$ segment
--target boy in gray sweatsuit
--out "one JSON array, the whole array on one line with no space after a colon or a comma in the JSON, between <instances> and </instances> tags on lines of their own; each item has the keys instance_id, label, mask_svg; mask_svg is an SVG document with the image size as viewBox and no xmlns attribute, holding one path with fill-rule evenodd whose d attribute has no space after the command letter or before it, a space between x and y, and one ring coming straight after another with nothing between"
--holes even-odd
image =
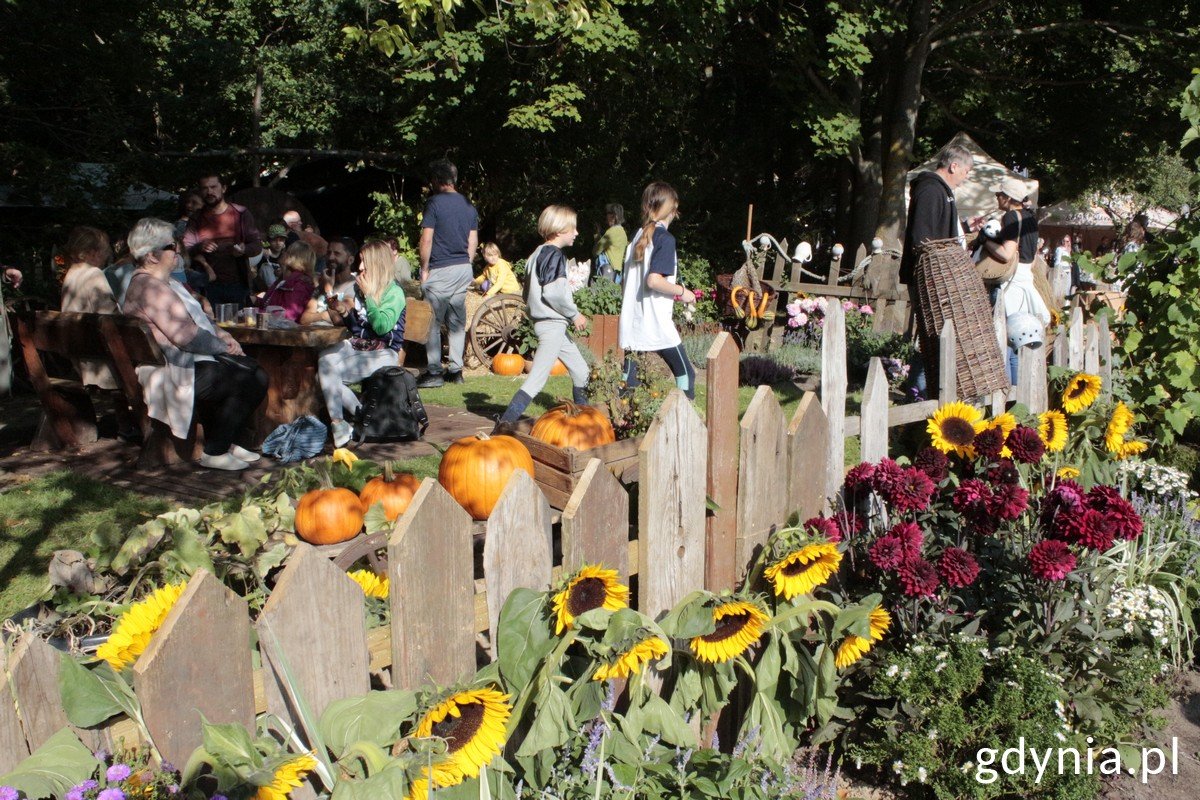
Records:
<instances>
[{"instance_id":1,"label":"boy in gray sweatsuit","mask_svg":"<svg viewBox=\"0 0 1200 800\"><path fill-rule=\"evenodd\" d=\"M499 420L498 426L514 423L545 384L556 361L560 359L569 371L573 385L573 401L579 404L587 403L586 387L589 373L588 366L566 331L569 323L579 331L586 330L587 318L577 310L568 284L566 260L561 248L572 244L577 236L577 220L575 212L568 207L552 205L545 208L539 217L538 231L545 241L529 257L526 263L526 301L539 343L528 376Z\"/></svg>"}]
</instances>

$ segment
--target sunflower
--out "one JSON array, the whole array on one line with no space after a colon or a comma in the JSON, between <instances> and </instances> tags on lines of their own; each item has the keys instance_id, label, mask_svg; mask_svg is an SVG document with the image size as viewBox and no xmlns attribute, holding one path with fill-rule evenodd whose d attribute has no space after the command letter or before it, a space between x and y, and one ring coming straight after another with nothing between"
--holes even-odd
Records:
<instances>
[{"instance_id":1,"label":"sunflower","mask_svg":"<svg viewBox=\"0 0 1200 800\"><path fill-rule=\"evenodd\" d=\"M1074 414L1087 408L1095 401L1099 394L1102 384L1101 377L1083 372L1074 376L1067 385L1061 396L1061 405L1067 413Z\"/></svg>"},{"instance_id":2,"label":"sunflower","mask_svg":"<svg viewBox=\"0 0 1200 800\"><path fill-rule=\"evenodd\" d=\"M856 662L871 649L874 643L881 640L891 625L891 615L881 606L876 606L869 614L870 639L851 634L847 636L839 646L835 659L835 668L842 669Z\"/></svg>"},{"instance_id":3,"label":"sunflower","mask_svg":"<svg viewBox=\"0 0 1200 800\"><path fill-rule=\"evenodd\" d=\"M811 593L814 589L824 584L839 568L842 557L835 544L827 542L812 542L784 556L767 568L764 574L774 585L776 595L781 596L787 601L798 595Z\"/></svg>"},{"instance_id":4,"label":"sunflower","mask_svg":"<svg viewBox=\"0 0 1200 800\"><path fill-rule=\"evenodd\" d=\"M572 627L574 620L586 612L599 608L615 611L628 606L629 589L618 582L617 570L602 569L599 565L585 565L567 581L564 588L554 596L553 603L556 620L556 635Z\"/></svg>"},{"instance_id":5,"label":"sunflower","mask_svg":"<svg viewBox=\"0 0 1200 800\"><path fill-rule=\"evenodd\" d=\"M342 463L348 469L352 469L354 463L360 460L358 456L348 449L344 448L338 448L334 450L331 459L331 463Z\"/></svg>"},{"instance_id":6,"label":"sunflower","mask_svg":"<svg viewBox=\"0 0 1200 800\"><path fill-rule=\"evenodd\" d=\"M941 407L927 422L927 430L930 434L932 446L944 453L953 453L966 458L976 433L983 429L982 412L973 406L956 400Z\"/></svg>"},{"instance_id":7,"label":"sunflower","mask_svg":"<svg viewBox=\"0 0 1200 800\"><path fill-rule=\"evenodd\" d=\"M109 638L97 651L97 657L107 662L118 672L135 662L148 645L154 633L158 630L186 587L186 582L161 587L142 600L130 607L117 621Z\"/></svg>"},{"instance_id":8,"label":"sunflower","mask_svg":"<svg viewBox=\"0 0 1200 800\"><path fill-rule=\"evenodd\" d=\"M757 604L742 600L734 600L715 607L712 613L716 629L711 633L691 639L690 647L700 661L711 663L724 663L743 653L761 637L768 616Z\"/></svg>"},{"instance_id":9,"label":"sunflower","mask_svg":"<svg viewBox=\"0 0 1200 800\"><path fill-rule=\"evenodd\" d=\"M1056 476L1060 479L1074 479L1080 476L1081 472L1078 468L1070 466L1063 466L1057 470Z\"/></svg>"},{"instance_id":10,"label":"sunflower","mask_svg":"<svg viewBox=\"0 0 1200 800\"><path fill-rule=\"evenodd\" d=\"M316 768L316 761L311 755L305 754L284 763L275 770L271 783L260 787L254 796L254 800L286 800L294 789L302 785L305 775Z\"/></svg>"},{"instance_id":11,"label":"sunflower","mask_svg":"<svg viewBox=\"0 0 1200 800\"><path fill-rule=\"evenodd\" d=\"M662 638L654 636L644 639L618 655L612 660L598 667L591 679L598 681L619 678L627 678L640 672L646 664L663 656L669 652L669 646Z\"/></svg>"},{"instance_id":12,"label":"sunflower","mask_svg":"<svg viewBox=\"0 0 1200 800\"><path fill-rule=\"evenodd\" d=\"M1125 442L1125 435L1131 427L1135 420L1134 415L1123 402L1118 402L1108 423L1105 434L1105 444L1108 451L1116 454L1120 452L1122 446Z\"/></svg>"},{"instance_id":13,"label":"sunflower","mask_svg":"<svg viewBox=\"0 0 1200 800\"><path fill-rule=\"evenodd\" d=\"M1051 410L1039 414L1039 420L1038 433L1048 452L1059 452L1065 447L1067 440L1067 424L1065 416L1059 411Z\"/></svg>"},{"instance_id":14,"label":"sunflower","mask_svg":"<svg viewBox=\"0 0 1200 800\"><path fill-rule=\"evenodd\" d=\"M380 576L371 570L362 569L347 573L347 576L360 586L365 596L370 598L387 599L389 595L389 580L386 575Z\"/></svg>"},{"instance_id":15,"label":"sunflower","mask_svg":"<svg viewBox=\"0 0 1200 800\"><path fill-rule=\"evenodd\" d=\"M1116 454L1116 460L1123 460L1130 457L1138 455L1145 451L1148 447L1147 443L1135 440L1123 442Z\"/></svg>"},{"instance_id":16,"label":"sunflower","mask_svg":"<svg viewBox=\"0 0 1200 800\"><path fill-rule=\"evenodd\" d=\"M413 782L412 791L416 791L421 783L427 784L431 777L435 786L439 788L457 785L467 778L477 777L481 769L500 753L505 743L505 728L512 711L508 696L492 688L455 692L428 710L418 724L413 736L417 738L437 737L446 740L448 749L432 766L423 769L421 777Z\"/></svg>"}]
</instances>

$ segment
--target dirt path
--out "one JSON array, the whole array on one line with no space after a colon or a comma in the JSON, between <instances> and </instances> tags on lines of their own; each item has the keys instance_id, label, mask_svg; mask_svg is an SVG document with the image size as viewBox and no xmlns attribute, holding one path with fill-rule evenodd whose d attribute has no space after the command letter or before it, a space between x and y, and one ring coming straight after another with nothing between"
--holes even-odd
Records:
<instances>
[{"instance_id":1,"label":"dirt path","mask_svg":"<svg viewBox=\"0 0 1200 800\"><path fill-rule=\"evenodd\" d=\"M1154 735L1151 745L1158 746L1166 752L1168 760L1163 774L1148 776L1146 784L1141 783L1141 776L1124 775L1109 782L1101 796L1102 800L1193 800L1200 797L1200 760L1196 757L1200 750L1200 673L1189 671L1181 675L1179 688L1171 703L1163 713L1167 723L1163 730ZM1178 774L1171 774L1172 766L1170 761L1173 737L1176 741L1178 757L1176 764Z\"/></svg>"}]
</instances>

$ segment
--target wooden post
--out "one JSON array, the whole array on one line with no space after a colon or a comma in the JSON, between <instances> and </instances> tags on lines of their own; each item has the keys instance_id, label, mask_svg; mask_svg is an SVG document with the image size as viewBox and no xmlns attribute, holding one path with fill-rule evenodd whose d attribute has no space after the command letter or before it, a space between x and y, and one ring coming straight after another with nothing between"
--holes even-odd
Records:
<instances>
[{"instance_id":1,"label":"wooden post","mask_svg":"<svg viewBox=\"0 0 1200 800\"><path fill-rule=\"evenodd\" d=\"M1056 366L1061 367L1067 367L1069 359L1069 338L1066 326L1060 325L1058 329L1058 334L1054 340L1053 347L1050 357L1050 362Z\"/></svg>"},{"instance_id":2,"label":"wooden post","mask_svg":"<svg viewBox=\"0 0 1200 800\"><path fill-rule=\"evenodd\" d=\"M957 387L957 346L956 333L952 321L948 319L944 322L939 338L939 402L943 405L958 400Z\"/></svg>"},{"instance_id":3,"label":"wooden post","mask_svg":"<svg viewBox=\"0 0 1200 800\"><path fill-rule=\"evenodd\" d=\"M1085 326L1084 337L1084 368L1085 372L1096 375L1100 375L1100 354L1099 331L1095 321L1089 323Z\"/></svg>"},{"instance_id":4,"label":"wooden post","mask_svg":"<svg viewBox=\"0 0 1200 800\"><path fill-rule=\"evenodd\" d=\"M827 418L815 393L805 392L788 426L788 511L797 513L802 521L822 513L827 507L826 482L827 470L826 461L829 451L829 427Z\"/></svg>"},{"instance_id":5,"label":"wooden post","mask_svg":"<svg viewBox=\"0 0 1200 800\"><path fill-rule=\"evenodd\" d=\"M706 516L706 554L705 587L713 591L733 588L738 576L736 553L738 487L738 471L730 468L736 461L739 448L738 393L739 351L736 343L729 332L720 332L714 340L706 356L706 418L708 442L706 477L707 494L718 508Z\"/></svg>"},{"instance_id":6,"label":"wooden post","mask_svg":"<svg viewBox=\"0 0 1200 800\"><path fill-rule=\"evenodd\" d=\"M1023 403L1032 413L1040 413L1048 409L1046 358L1046 351L1044 347L1033 348L1023 347L1018 350L1018 377L1015 397L1018 403Z\"/></svg>"},{"instance_id":7,"label":"wooden post","mask_svg":"<svg viewBox=\"0 0 1200 800\"><path fill-rule=\"evenodd\" d=\"M869 364L860 416L860 461L876 463L888 455L888 428L889 386L880 357L872 357ZM950 333L954 332L951 326Z\"/></svg>"},{"instance_id":8,"label":"wooden post","mask_svg":"<svg viewBox=\"0 0 1200 800\"><path fill-rule=\"evenodd\" d=\"M256 624L262 661L262 672L267 710L302 732L298 702L302 701L315 722L331 702L367 693L370 689L370 659L364 621L364 597L362 589L331 561L309 545L301 543L292 554L264 606ZM293 688L288 688L288 674Z\"/></svg>"},{"instance_id":9,"label":"wooden post","mask_svg":"<svg viewBox=\"0 0 1200 800\"><path fill-rule=\"evenodd\" d=\"M629 576L629 495L600 459L594 458L589 461L561 515L562 566L565 572L573 572L584 564L601 564L617 571L622 581L627 583Z\"/></svg>"},{"instance_id":10,"label":"wooden post","mask_svg":"<svg viewBox=\"0 0 1200 800\"><path fill-rule=\"evenodd\" d=\"M1001 287L993 309L993 325L998 347L1005 360L1007 357L1008 346L1007 337L1007 318L1004 303L1004 297L1005 291Z\"/></svg>"},{"instance_id":11,"label":"wooden post","mask_svg":"<svg viewBox=\"0 0 1200 800\"><path fill-rule=\"evenodd\" d=\"M753 234L752 231L753 226L752 225L754 205L751 202L748 206L747 227L745 241L749 242Z\"/></svg>"},{"instance_id":12,"label":"wooden post","mask_svg":"<svg viewBox=\"0 0 1200 800\"><path fill-rule=\"evenodd\" d=\"M42 638L26 632L18 640L9 659L11 688L15 696L27 753L32 753L68 723L62 704L58 680L61 652L53 648Z\"/></svg>"},{"instance_id":13,"label":"wooden post","mask_svg":"<svg viewBox=\"0 0 1200 800\"><path fill-rule=\"evenodd\" d=\"M414 689L429 681L446 687L475 671L474 561L471 517L433 478L424 479L408 509L397 521L388 545L390 592L392 663L392 683L396 688Z\"/></svg>"},{"instance_id":14,"label":"wooden post","mask_svg":"<svg viewBox=\"0 0 1200 800\"><path fill-rule=\"evenodd\" d=\"M683 392L675 389L660 409L639 447L640 462L638 500L639 544L638 609L657 620L690 592L703 585L705 574L705 480L707 461L705 426Z\"/></svg>"},{"instance_id":15,"label":"wooden post","mask_svg":"<svg viewBox=\"0 0 1200 800\"><path fill-rule=\"evenodd\" d=\"M499 614L510 593L518 587L543 591L549 588L553 563L550 507L544 495L527 473L522 470L514 470L486 524L483 558L492 653L496 655L496 634Z\"/></svg>"},{"instance_id":16,"label":"wooden post","mask_svg":"<svg viewBox=\"0 0 1200 800\"><path fill-rule=\"evenodd\" d=\"M197 571L153 638L133 666L133 685L141 704L143 717L156 748L165 760L178 764L186 763L195 748L202 744L201 715L212 723L238 723L252 733L256 731L250 622L247 602L221 583L215 576L203 569Z\"/></svg>"},{"instance_id":17,"label":"wooden post","mask_svg":"<svg viewBox=\"0 0 1200 800\"><path fill-rule=\"evenodd\" d=\"M17 711L16 700L11 690L13 686L8 669L5 648L0 647L0 708L0 775L7 774L30 753ZM5 324L0 319L0 325Z\"/></svg>"},{"instance_id":18,"label":"wooden post","mask_svg":"<svg viewBox=\"0 0 1200 800\"><path fill-rule=\"evenodd\" d=\"M845 407L847 383L846 340L844 311L838 301L832 299L828 304L822 335L821 402L828 424L828 457L826 461L825 497L835 497L843 483L845 468Z\"/></svg>"},{"instance_id":19,"label":"wooden post","mask_svg":"<svg viewBox=\"0 0 1200 800\"><path fill-rule=\"evenodd\" d=\"M1097 322L1099 345L1099 374L1102 380L1102 394L1106 397L1111 396L1112 365L1112 342L1107 315L1101 315Z\"/></svg>"},{"instance_id":20,"label":"wooden post","mask_svg":"<svg viewBox=\"0 0 1200 800\"><path fill-rule=\"evenodd\" d=\"M759 386L740 424L741 444L738 463L737 540L735 556L735 565L739 578L775 527L786 520L785 508L779 501L780 476L787 474L788 454L783 412L770 386Z\"/></svg>"},{"instance_id":21,"label":"wooden post","mask_svg":"<svg viewBox=\"0 0 1200 800\"><path fill-rule=\"evenodd\" d=\"M1070 369L1078 371L1083 369L1083 318L1082 309L1078 304L1071 309L1068 328L1068 358L1067 365Z\"/></svg>"}]
</instances>

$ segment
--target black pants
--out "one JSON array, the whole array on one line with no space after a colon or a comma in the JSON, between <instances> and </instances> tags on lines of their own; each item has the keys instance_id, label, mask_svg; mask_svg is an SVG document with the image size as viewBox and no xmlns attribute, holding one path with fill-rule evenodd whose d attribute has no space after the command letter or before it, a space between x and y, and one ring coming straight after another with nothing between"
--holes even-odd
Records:
<instances>
[{"instance_id":1,"label":"black pants","mask_svg":"<svg viewBox=\"0 0 1200 800\"><path fill-rule=\"evenodd\" d=\"M695 373L694 368L681 344L671 348L653 351L663 358L676 380L677 386L684 390L689 399L695 399ZM625 382L628 387L632 388L640 385L635 362L631 357L627 356L625 362Z\"/></svg>"},{"instance_id":2,"label":"black pants","mask_svg":"<svg viewBox=\"0 0 1200 800\"><path fill-rule=\"evenodd\" d=\"M239 360L248 366L242 367L216 361L200 361L195 364L194 411L196 419L203 428L205 454L216 456L226 453L266 395L268 383L267 374L251 359L243 357Z\"/></svg>"}]
</instances>

